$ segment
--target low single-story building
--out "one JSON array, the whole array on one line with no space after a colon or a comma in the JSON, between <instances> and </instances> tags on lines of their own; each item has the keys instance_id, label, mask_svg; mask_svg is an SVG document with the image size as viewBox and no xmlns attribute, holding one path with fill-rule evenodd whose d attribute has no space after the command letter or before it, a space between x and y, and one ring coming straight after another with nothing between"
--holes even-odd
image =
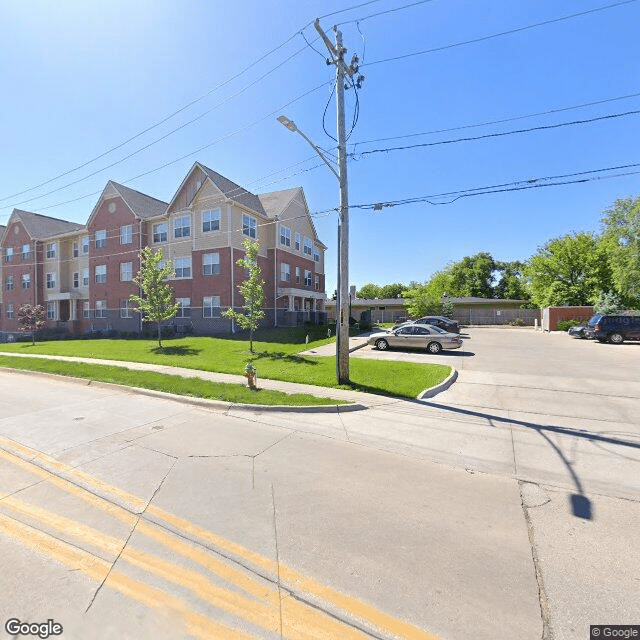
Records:
<instances>
[{"instance_id":1,"label":"low single-story building","mask_svg":"<svg viewBox=\"0 0 640 640\"><path fill-rule=\"evenodd\" d=\"M553 331L557 330L558 322L566 320L587 321L594 315L595 311L593 306L564 306L560 307L548 307L541 310L542 318L541 324L543 331Z\"/></svg>"}]
</instances>

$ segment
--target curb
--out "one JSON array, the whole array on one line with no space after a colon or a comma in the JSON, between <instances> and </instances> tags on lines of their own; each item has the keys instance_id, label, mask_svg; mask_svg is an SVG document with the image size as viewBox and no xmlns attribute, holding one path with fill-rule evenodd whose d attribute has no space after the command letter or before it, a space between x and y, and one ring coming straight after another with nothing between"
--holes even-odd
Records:
<instances>
[{"instance_id":1,"label":"curb","mask_svg":"<svg viewBox=\"0 0 640 640\"><path fill-rule=\"evenodd\" d=\"M458 375L457 369L453 368L450 374L443 382L436 386L426 390L420 393L417 397L418 401L419 400L430 398L436 395L452 386L457 379Z\"/></svg>"},{"instance_id":2,"label":"curb","mask_svg":"<svg viewBox=\"0 0 640 640\"><path fill-rule=\"evenodd\" d=\"M233 410L314 413L339 413L366 410L368 407L362 404L356 403L345 405L303 405L299 406L283 405L238 404L217 400L180 395L154 390L91 380L89 379L50 373L4 367L0 367L0 370L26 375L33 375L58 380L68 381L72 383L86 386L123 391L128 393L168 400L184 404L206 408L222 410L226 412Z\"/></svg>"},{"instance_id":3,"label":"curb","mask_svg":"<svg viewBox=\"0 0 640 640\"><path fill-rule=\"evenodd\" d=\"M351 348L349 350L350 353L357 350L365 347L366 345L367 347L368 342L364 342L364 343Z\"/></svg>"}]
</instances>

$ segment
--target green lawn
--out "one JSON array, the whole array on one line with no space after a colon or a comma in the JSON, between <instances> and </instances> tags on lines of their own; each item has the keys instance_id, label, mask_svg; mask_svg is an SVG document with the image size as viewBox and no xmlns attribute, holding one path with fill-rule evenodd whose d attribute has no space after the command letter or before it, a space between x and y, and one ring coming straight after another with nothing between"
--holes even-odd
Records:
<instances>
[{"instance_id":1,"label":"green lawn","mask_svg":"<svg viewBox=\"0 0 640 640\"><path fill-rule=\"evenodd\" d=\"M136 371L117 366L59 361L36 358L25 358L6 356L0 356L0 367L42 372L154 390L180 395L245 404L307 406L349 404L344 401L335 399L318 397L307 394L289 394L278 391L261 389L251 391L246 385L212 382L197 378L185 378L181 376L142 371Z\"/></svg>"},{"instance_id":2,"label":"green lawn","mask_svg":"<svg viewBox=\"0 0 640 640\"><path fill-rule=\"evenodd\" d=\"M259 332L254 343L254 355L249 353L247 339L231 338L191 337L163 341L164 349L159 349L154 341L109 339L54 341L39 343L19 343L0 345L0 350L20 353L75 356L151 363L242 375L246 362L252 361L258 372L258 379L264 378L338 388L335 378L335 358L300 356L299 352L331 342L334 338L312 339L311 329L298 328L291 330L274 330ZM447 377L451 370L449 366L373 360L351 358L350 363L352 385L342 387L382 394L414 398L422 391L439 383ZM309 330L310 342L306 345L304 338Z\"/></svg>"}]
</instances>

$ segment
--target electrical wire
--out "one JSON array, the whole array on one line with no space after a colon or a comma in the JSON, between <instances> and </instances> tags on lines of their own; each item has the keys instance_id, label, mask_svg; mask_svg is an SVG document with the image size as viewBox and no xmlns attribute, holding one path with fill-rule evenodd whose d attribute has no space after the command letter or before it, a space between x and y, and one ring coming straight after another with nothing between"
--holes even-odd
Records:
<instances>
[{"instance_id":1,"label":"electrical wire","mask_svg":"<svg viewBox=\"0 0 640 640\"><path fill-rule=\"evenodd\" d=\"M413 149L470 141L527 133L535 131L554 129L567 126L572 126L640 114L640 110L633 110L626 112L595 117L593 118L560 123L549 125L542 125L534 127L504 132L498 132L475 136L425 143L421 143L410 145L391 147L362 151L357 154L361 158L370 154ZM350 157L357 155L352 153Z\"/></svg>"},{"instance_id":2,"label":"electrical wire","mask_svg":"<svg viewBox=\"0 0 640 640\"><path fill-rule=\"evenodd\" d=\"M360 141L353 143L355 149L359 145L402 139L455 131L515 121L529 118L536 117L578 109L636 97L640 97L640 92L622 96L584 103L568 107L558 108L552 109L545 111L495 120L460 126L409 134Z\"/></svg>"},{"instance_id":3,"label":"electrical wire","mask_svg":"<svg viewBox=\"0 0 640 640\"><path fill-rule=\"evenodd\" d=\"M366 66L371 66L379 64L386 63L446 50L492 39L524 31L555 23L606 10L631 3L637 2L639 0L623 0L623 1L608 5L561 17L540 22L485 36L429 49L386 58L367 63Z\"/></svg>"},{"instance_id":4,"label":"electrical wire","mask_svg":"<svg viewBox=\"0 0 640 640\"><path fill-rule=\"evenodd\" d=\"M435 0L418 0L412 3L367 15L363 17L342 22L337 24L336 26L341 26L345 25L364 21L369 19L375 17L392 13L427 3L433 2Z\"/></svg>"}]
</instances>

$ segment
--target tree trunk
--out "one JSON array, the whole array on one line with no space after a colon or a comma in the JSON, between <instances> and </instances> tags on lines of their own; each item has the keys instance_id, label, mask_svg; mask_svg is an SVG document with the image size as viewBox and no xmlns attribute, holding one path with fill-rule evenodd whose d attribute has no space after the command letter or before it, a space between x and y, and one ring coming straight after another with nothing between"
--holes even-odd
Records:
<instances>
[{"instance_id":1,"label":"tree trunk","mask_svg":"<svg viewBox=\"0 0 640 640\"><path fill-rule=\"evenodd\" d=\"M162 348L161 335L161 324L162 323L158 322L158 342L159 348Z\"/></svg>"},{"instance_id":2,"label":"tree trunk","mask_svg":"<svg viewBox=\"0 0 640 640\"><path fill-rule=\"evenodd\" d=\"M253 349L253 330L250 330L250 353L254 354Z\"/></svg>"}]
</instances>

